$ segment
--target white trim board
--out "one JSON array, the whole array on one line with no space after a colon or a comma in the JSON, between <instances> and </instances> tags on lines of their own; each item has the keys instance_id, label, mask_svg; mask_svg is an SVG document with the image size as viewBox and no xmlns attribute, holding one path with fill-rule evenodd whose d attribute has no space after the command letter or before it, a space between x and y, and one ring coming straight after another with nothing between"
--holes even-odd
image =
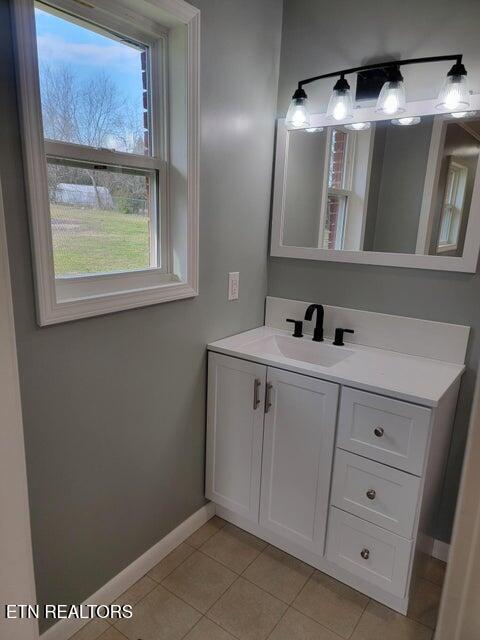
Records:
<instances>
[{"instance_id":1,"label":"white trim board","mask_svg":"<svg viewBox=\"0 0 480 640\"><path fill-rule=\"evenodd\" d=\"M450 549L450 545L438 539L434 539L432 552L431 556L444 562L448 562L449 553Z\"/></svg>"},{"instance_id":2,"label":"white trim board","mask_svg":"<svg viewBox=\"0 0 480 640\"><path fill-rule=\"evenodd\" d=\"M445 323L347 308L324 305L325 314L324 323L325 337L333 338L335 328L340 327L354 329L355 333L345 335L345 341L368 346L458 364L464 364L470 330L468 326ZM279 329L289 329L290 325L285 322L286 318L304 319L305 311L310 302L292 300L266 296L265 325ZM312 334L312 322L304 321L304 333Z\"/></svg>"},{"instance_id":3,"label":"white trim board","mask_svg":"<svg viewBox=\"0 0 480 640\"><path fill-rule=\"evenodd\" d=\"M0 184L0 354L0 426L1 439L0 454L0 602L34 604L36 600L26 470L23 427L11 289L2 194ZM38 640L38 625L35 619L9 620L0 614L0 637L4 640Z\"/></svg>"},{"instance_id":4,"label":"white trim board","mask_svg":"<svg viewBox=\"0 0 480 640\"><path fill-rule=\"evenodd\" d=\"M206 522L215 515L215 505L209 502L193 514L123 570L87 599L83 604L99 605L111 603L142 577L167 555ZM40 636L41 640L67 640L80 630L89 620L72 619L59 621Z\"/></svg>"}]
</instances>

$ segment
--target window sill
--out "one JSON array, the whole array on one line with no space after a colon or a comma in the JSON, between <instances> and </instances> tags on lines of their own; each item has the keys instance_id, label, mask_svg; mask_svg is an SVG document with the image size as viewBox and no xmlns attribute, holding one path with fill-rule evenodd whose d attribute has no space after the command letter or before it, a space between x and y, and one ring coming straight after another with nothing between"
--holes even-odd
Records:
<instances>
[{"instance_id":1,"label":"window sill","mask_svg":"<svg viewBox=\"0 0 480 640\"><path fill-rule=\"evenodd\" d=\"M131 276L126 276L127 282L125 280L125 274L120 274L123 286L121 290L100 293L93 291L87 292L87 288L81 281L72 283L72 279L57 280L55 288L55 299L49 303L39 305L39 322L41 326L49 325L136 308L198 296L198 288L187 282L180 281L176 276L155 273L156 283L152 277L152 283L144 282L142 287L126 288ZM111 283L112 277L107 279Z\"/></svg>"}]
</instances>

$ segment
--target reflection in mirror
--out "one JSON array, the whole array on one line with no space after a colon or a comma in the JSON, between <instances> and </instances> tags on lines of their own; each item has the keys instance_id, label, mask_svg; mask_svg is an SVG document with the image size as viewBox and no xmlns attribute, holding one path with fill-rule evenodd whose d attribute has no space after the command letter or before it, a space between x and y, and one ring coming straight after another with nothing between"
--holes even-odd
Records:
<instances>
[{"instance_id":1,"label":"reflection in mirror","mask_svg":"<svg viewBox=\"0 0 480 640\"><path fill-rule=\"evenodd\" d=\"M433 115L415 119L414 126L398 126L389 121L378 121L362 131L337 125L313 132L298 130L288 132L283 197L283 227L282 242L284 246L307 247L335 250L454 256L462 256L471 202L477 179L478 156L480 151L480 119L474 117L458 120L448 116Z\"/></svg>"}]
</instances>

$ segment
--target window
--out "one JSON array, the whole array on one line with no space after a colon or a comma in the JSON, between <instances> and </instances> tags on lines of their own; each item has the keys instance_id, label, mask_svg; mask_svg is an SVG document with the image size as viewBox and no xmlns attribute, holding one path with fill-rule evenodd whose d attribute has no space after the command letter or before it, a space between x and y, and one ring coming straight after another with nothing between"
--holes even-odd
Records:
<instances>
[{"instance_id":1,"label":"window","mask_svg":"<svg viewBox=\"0 0 480 640\"><path fill-rule=\"evenodd\" d=\"M353 137L355 134L341 129L333 128L328 145L328 178L325 223L323 229L323 249L344 249L345 231L352 180Z\"/></svg>"},{"instance_id":2,"label":"window","mask_svg":"<svg viewBox=\"0 0 480 640\"><path fill-rule=\"evenodd\" d=\"M448 171L442 212L440 224L439 239L437 249L438 252L452 251L457 249L459 235L464 206L465 195L468 173L468 168L456 162L450 161Z\"/></svg>"},{"instance_id":3,"label":"window","mask_svg":"<svg viewBox=\"0 0 480 640\"><path fill-rule=\"evenodd\" d=\"M107 2L78 3L72 0L48 0L34 3L15 0L18 51L27 174L40 325L197 295L198 284L197 230L198 222L198 10L179 0L158 0L158 23L151 12L142 16L137 2L120 12ZM34 46L26 34L35 33Z\"/></svg>"}]
</instances>

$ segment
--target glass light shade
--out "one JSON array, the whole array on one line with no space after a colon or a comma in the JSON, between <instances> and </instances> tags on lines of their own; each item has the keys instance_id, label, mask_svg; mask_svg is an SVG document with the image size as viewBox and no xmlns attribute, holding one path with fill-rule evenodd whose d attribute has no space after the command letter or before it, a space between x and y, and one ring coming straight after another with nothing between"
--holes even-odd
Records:
<instances>
[{"instance_id":1,"label":"glass light shade","mask_svg":"<svg viewBox=\"0 0 480 640\"><path fill-rule=\"evenodd\" d=\"M421 120L421 118L417 116L418 117L407 117L391 120L392 124L400 126L409 126L418 124Z\"/></svg>"},{"instance_id":2,"label":"glass light shade","mask_svg":"<svg viewBox=\"0 0 480 640\"><path fill-rule=\"evenodd\" d=\"M438 102L436 106L439 109L446 109L451 111L468 108L470 104L470 99L467 79L466 75L448 75L438 97Z\"/></svg>"},{"instance_id":3,"label":"glass light shade","mask_svg":"<svg viewBox=\"0 0 480 640\"><path fill-rule=\"evenodd\" d=\"M357 122L359 123L354 123L345 125L345 128L356 131L366 130L370 128L372 123L368 122Z\"/></svg>"},{"instance_id":4,"label":"glass light shade","mask_svg":"<svg viewBox=\"0 0 480 640\"><path fill-rule=\"evenodd\" d=\"M405 111L405 106L406 100L404 83L400 80L396 81L386 81L383 85L378 98L376 107L376 111L391 116Z\"/></svg>"},{"instance_id":5,"label":"glass light shade","mask_svg":"<svg viewBox=\"0 0 480 640\"><path fill-rule=\"evenodd\" d=\"M310 124L310 119L308 109L308 102L307 98L293 98L287 113L285 123L288 128L298 129L299 128L307 128Z\"/></svg>"},{"instance_id":6,"label":"glass light shade","mask_svg":"<svg viewBox=\"0 0 480 640\"><path fill-rule=\"evenodd\" d=\"M459 119L461 118L474 116L476 113L476 111L459 111L457 112L452 112L450 115L455 118Z\"/></svg>"},{"instance_id":7,"label":"glass light shade","mask_svg":"<svg viewBox=\"0 0 480 640\"><path fill-rule=\"evenodd\" d=\"M329 101L327 112L327 117L331 117L338 121L353 118L353 103L351 93L349 89L341 90L334 89Z\"/></svg>"}]
</instances>

